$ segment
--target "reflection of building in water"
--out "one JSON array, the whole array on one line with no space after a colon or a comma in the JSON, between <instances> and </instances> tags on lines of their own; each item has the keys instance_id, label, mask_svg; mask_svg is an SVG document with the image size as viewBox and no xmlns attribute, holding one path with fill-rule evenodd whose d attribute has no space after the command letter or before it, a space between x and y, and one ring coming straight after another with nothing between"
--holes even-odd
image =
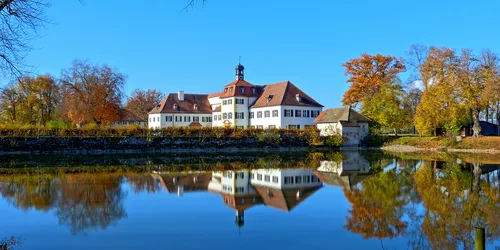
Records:
<instances>
[{"instance_id":1,"label":"reflection of building in water","mask_svg":"<svg viewBox=\"0 0 500 250\"><path fill-rule=\"evenodd\" d=\"M256 205L265 205L285 211L290 211L299 204L306 199L322 186L321 182L311 169L258 169L256 170L250 170L219 172L214 172L208 188L209 191L219 194L223 197L224 203L236 211L236 222L238 226L242 226L244 222L244 211Z\"/></svg>"},{"instance_id":2,"label":"reflection of building in water","mask_svg":"<svg viewBox=\"0 0 500 250\"><path fill-rule=\"evenodd\" d=\"M192 173L186 174L156 173L151 176L158 180L163 188L169 193L176 193L181 196L186 192L202 191L206 191L210 182L212 175L211 173Z\"/></svg>"},{"instance_id":3,"label":"reflection of building in water","mask_svg":"<svg viewBox=\"0 0 500 250\"><path fill-rule=\"evenodd\" d=\"M323 182L329 185L338 186L344 187L350 189L362 181L370 175L369 172L370 169L369 162L365 159L356 151L343 151L343 159L340 161L322 161L320 166L315 173L319 178Z\"/></svg>"}]
</instances>

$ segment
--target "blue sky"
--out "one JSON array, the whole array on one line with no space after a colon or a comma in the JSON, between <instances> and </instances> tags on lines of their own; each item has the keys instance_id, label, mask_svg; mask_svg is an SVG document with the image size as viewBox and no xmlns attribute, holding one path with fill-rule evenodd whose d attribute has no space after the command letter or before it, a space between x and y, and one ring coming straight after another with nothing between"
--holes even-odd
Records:
<instances>
[{"instance_id":1,"label":"blue sky","mask_svg":"<svg viewBox=\"0 0 500 250\"><path fill-rule=\"evenodd\" d=\"M211 0L188 11L181 11L186 2L182 0L116 1L85 0L83 4L76 0L54 0L47 14L53 23L42 30L41 37L33 41L34 50L29 53L26 63L34 66L35 74L49 73L59 77L61 69L69 67L74 59L87 59L94 63L106 63L127 75L126 94L137 88L155 88L167 93L181 89L189 93L213 93L221 90L223 86L233 80L235 66L240 55L246 70L246 80L257 85L289 80L327 107L339 106L343 94L348 87L342 63L363 53L376 53L404 56L412 44L420 43L455 48L471 48L475 50L487 48L500 53L500 39L498 15L500 2L495 0L471 1L422 0L418 1L347 1L317 0L313 1L285 0Z\"/></svg>"}]
</instances>

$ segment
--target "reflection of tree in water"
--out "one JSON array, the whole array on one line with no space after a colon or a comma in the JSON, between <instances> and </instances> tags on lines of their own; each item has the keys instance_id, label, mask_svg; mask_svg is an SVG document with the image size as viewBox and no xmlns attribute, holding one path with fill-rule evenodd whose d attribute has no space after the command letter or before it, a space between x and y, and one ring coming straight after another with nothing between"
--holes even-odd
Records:
<instances>
[{"instance_id":1,"label":"reflection of tree in water","mask_svg":"<svg viewBox=\"0 0 500 250\"><path fill-rule=\"evenodd\" d=\"M346 197L352 205L352 209L348 211L351 216L346 218L347 222L345 228L353 232L360 234L365 238L377 238L379 239L396 237L403 233L407 226L407 223L402 221L403 211L403 206L407 203L403 198L402 187L398 181L398 176L394 170L384 172L380 173L369 178L361 183L361 188L355 188L351 191L345 189L344 192Z\"/></svg>"},{"instance_id":2,"label":"reflection of tree in water","mask_svg":"<svg viewBox=\"0 0 500 250\"><path fill-rule=\"evenodd\" d=\"M426 208L424 220L421 227L423 232L434 249L456 249L459 245L466 249L471 249L473 244L473 232L475 226L485 227L487 232L486 239L491 240L500 237L500 222L498 219L498 211L500 211L500 193L498 183L498 179L492 183L481 179L481 171L474 169L467 171L463 170L461 166L450 164L442 170L437 172L428 164L424 164L418 170L415 175L415 179L424 204Z\"/></svg>"},{"instance_id":3,"label":"reflection of tree in water","mask_svg":"<svg viewBox=\"0 0 500 250\"><path fill-rule=\"evenodd\" d=\"M160 182L158 179L152 178L152 176L148 174L135 174L133 175L127 176L127 181L131 187L134 193L156 193L161 191L162 189Z\"/></svg>"},{"instance_id":4,"label":"reflection of tree in water","mask_svg":"<svg viewBox=\"0 0 500 250\"><path fill-rule=\"evenodd\" d=\"M126 215L123 205L123 200L126 195L121 189L121 184L122 178L111 175L105 175L98 174L94 175L76 175L61 180L61 197L59 205L55 210L61 224L68 224L73 233L79 233L91 228L99 229L104 229L110 225L125 217Z\"/></svg>"},{"instance_id":5,"label":"reflection of tree in water","mask_svg":"<svg viewBox=\"0 0 500 250\"><path fill-rule=\"evenodd\" d=\"M33 208L38 210L47 211L53 207L58 198L57 190L58 188L58 182L53 177L44 175L36 176L27 176L23 175L21 176L12 176L3 178L0 184L0 192L4 198L16 207L23 210L27 210Z\"/></svg>"},{"instance_id":6,"label":"reflection of tree in water","mask_svg":"<svg viewBox=\"0 0 500 250\"><path fill-rule=\"evenodd\" d=\"M17 177L2 177L0 184L0 192L4 198L17 207L26 210L33 208L38 210L47 211L54 208L60 223L68 225L72 233L83 233L90 229L104 229L110 225L125 217L126 213L123 206L123 201L126 195L121 188L122 176L113 174L76 174L60 178L37 176Z\"/></svg>"}]
</instances>

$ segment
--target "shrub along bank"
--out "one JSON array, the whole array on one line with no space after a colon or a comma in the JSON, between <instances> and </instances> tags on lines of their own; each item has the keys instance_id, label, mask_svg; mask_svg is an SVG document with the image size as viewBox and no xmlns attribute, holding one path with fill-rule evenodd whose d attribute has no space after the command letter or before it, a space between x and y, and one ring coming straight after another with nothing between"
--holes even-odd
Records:
<instances>
[{"instance_id":1,"label":"shrub along bank","mask_svg":"<svg viewBox=\"0 0 500 250\"><path fill-rule=\"evenodd\" d=\"M241 148L282 147L339 147L343 144L341 136L321 137L318 130L314 129L299 130L283 129L262 130L256 129L210 128L171 128L152 130L134 126L128 127L105 127L67 128L33 127L0 127L0 152L13 151L42 151L97 150L145 149L160 150L176 148L177 149L212 148L216 149L232 147Z\"/></svg>"}]
</instances>

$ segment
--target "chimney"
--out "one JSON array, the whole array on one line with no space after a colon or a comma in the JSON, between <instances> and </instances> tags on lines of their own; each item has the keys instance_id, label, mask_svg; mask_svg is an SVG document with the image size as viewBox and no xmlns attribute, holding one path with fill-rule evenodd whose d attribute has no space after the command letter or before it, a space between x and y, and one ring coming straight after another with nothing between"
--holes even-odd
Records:
<instances>
[{"instance_id":1,"label":"chimney","mask_svg":"<svg viewBox=\"0 0 500 250\"><path fill-rule=\"evenodd\" d=\"M180 101L184 101L184 91L180 90L178 92L178 100Z\"/></svg>"},{"instance_id":2,"label":"chimney","mask_svg":"<svg viewBox=\"0 0 500 250\"><path fill-rule=\"evenodd\" d=\"M301 94L296 94L296 100L299 102L303 101L302 100L301 96L299 95Z\"/></svg>"}]
</instances>

